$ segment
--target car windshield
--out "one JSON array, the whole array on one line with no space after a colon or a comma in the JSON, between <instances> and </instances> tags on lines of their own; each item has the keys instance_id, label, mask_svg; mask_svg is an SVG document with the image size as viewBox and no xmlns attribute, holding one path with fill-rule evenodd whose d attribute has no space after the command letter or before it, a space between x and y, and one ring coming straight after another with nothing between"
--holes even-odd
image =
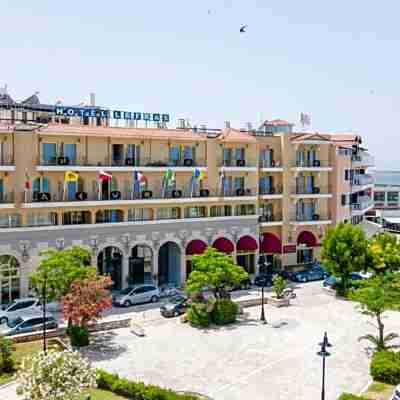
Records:
<instances>
[{"instance_id":1,"label":"car windshield","mask_svg":"<svg viewBox=\"0 0 400 400\"><path fill-rule=\"evenodd\" d=\"M7 325L9 328L13 328L15 327L23 321L24 320L20 317L17 317L17 318L9 320L7 323Z\"/></svg>"},{"instance_id":2,"label":"car windshield","mask_svg":"<svg viewBox=\"0 0 400 400\"><path fill-rule=\"evenodd\" d=\"M17 304L17 302L15 301L13 301L4 308L6 311L10 310L11 308Z\"/></svg>"},{"instance_id":3,"label":"car windshield","mask_svg":"<svg viewBox=\"0 0 400 400\"><path fill-rule=\"evenodd\" d=\"M133 288L132 287L128 287L120 291L120 294L123 295L127 295L131 292Z\"/></svg>"},{"instance_id":4,"label":"car windshield","mask_svg":"<svg viewBox=\"0 0 400 400\"><path fill-rule=\"evenodd\" d=\"M171 303L178 304L185 300L186 298L182 296L175 296L170 299L170 301Z\"/></svg>"}]
</instances>

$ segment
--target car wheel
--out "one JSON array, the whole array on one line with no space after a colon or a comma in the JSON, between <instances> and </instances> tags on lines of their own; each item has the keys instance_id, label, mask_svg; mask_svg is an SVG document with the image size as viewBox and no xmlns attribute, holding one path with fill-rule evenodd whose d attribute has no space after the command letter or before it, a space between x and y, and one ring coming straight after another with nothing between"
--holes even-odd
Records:
<instances>
[{"instance_id":1,"label":"car wheel","mask_svg":"<svg viewBox=\"0 0 400 400\"><path fill-rule=\"evenodd\" d=\"M126 300L124 303L125 308L126 307L128 307L132 306L132 304L130 300Z\"/></svg>"},{"instance_id":2,"label":"car wheel","mask_svg":"<svg viewBox=\"0 0 400 400\"><path fill-rule=\"evenodd\" d=\"M4 317L0 319L0 324L7 323L8 321L7 317Z\"/></svg>"},{"instance_id":3,"label":"car wheel","mask_svg":"<svg viewBox=\"0 0 400 400\"><path fill-rule=\"evenodd\" d=\"M303 277L302 282L305 283L308 281L307 277Z\"/></svg>"},{"instance_id":4,"label":"car wheel","mask_svg":"<svg viewBox=\"0 0 400 400\"><path fill-rule=\"evenodd\" d=\"M176 309L173 314L174 317L178 317L179 315L178 311Z\"/></svg>"},{"instance_id":5,"label":"car wheel","mask_svg":"<svg viewBox=\"0 0 400 400\"><path fill-rule=\"evenodd\" d=\"M152 304L153 303L154 303L158 301L158 297L156 296L152 296L150 300Z\"/></svg>"}]
</instances>

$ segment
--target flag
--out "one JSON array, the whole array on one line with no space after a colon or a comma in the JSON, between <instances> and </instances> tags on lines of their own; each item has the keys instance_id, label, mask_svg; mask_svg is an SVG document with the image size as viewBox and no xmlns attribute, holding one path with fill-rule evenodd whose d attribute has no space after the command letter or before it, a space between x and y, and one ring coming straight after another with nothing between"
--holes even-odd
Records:
<instances>
[{"instance_id":1,"label":"flag","mask_svg":"<svg viewBox=\"0 0 400 400\"><path fill-rule=\"evenodd\" d=\"M112 179L112 174L107 173L103 170L100 170L99 173L99 179L102 181L108 181Z\"/></svg>"},{"instance_id":2,"label":"flag","mask_svg":"<svg viewBox=\"0 0 400 400\"><path fill-rule=\"evenodd\" d=\"M199 178L198 176L199 181L202 181L206 179L207 177L206 172L203 170L201 170L200 173Z\"/></svg>"},{"instance_id":3,"label":"flag","mask_svg":"<svg viewBox=\"0 0 400 400\"><path fill-rule=\"evenodd\" d=\"M27 190L31 189L31 179L28 173L28 171L29 170L25 169L25 190Z\"/></svg>"},{"instance_id":4,"label":"flag","mask_svg":"<svg viewBox=\"0 0 400 400\"><path fill-rule=\"evenodd\" d=\"M136 179L139 183L141 185L145 185L146 183L146 179L142 173L140 172L136 172Z\"/></svg>"},{"instance_id":5,"label":"flag","mask_svg":"<svg viewBox=\"0 0 400 400\"><path fill-rule=\"evenodd\" d=\"M65 182L77 182L79 179L79 174L76 173L72 171L69 171L65 172Z\"/></svg>"},{"instance_id":6,"label":"flag","mask_svg":"<svg viewBox=\"0 0 400 400\"><path fill-rule=\"evenodd\" d=\"M201 172L198 168L195 168L193 172L193 178L195 179L199 179Z\"/></svg>"},{"instance_id":7,"label":"flag","mask_svg":"<svg viewBox=\"0 0 400 400\"><path fill-rule=\"evenodd\" d=\"M175 181L175 174L172 169L168 168L165 173L165 181L167 185Z\"/></svg>"}]
</instances>

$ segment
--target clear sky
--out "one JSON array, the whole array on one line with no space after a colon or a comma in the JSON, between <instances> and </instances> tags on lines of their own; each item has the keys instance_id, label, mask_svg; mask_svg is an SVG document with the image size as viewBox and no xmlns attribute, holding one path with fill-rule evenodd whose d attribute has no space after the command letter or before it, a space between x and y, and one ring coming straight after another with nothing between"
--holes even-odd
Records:
<instances>
[{"instance_id":1,"label":"clear sky","mask_svg":"<svg viewBox=\"0 0 400 400\"><path fill-rule=\"evenodd\" d=\"M76 104L87 98L89 92L96 92L98 104L129 111L169 112L174 118L190 118L194 124L206 123L211 127L221 127L224 120L230 120L234 126L241 127L247 122L280 117L298 123L300 112L311 113L313 130L348 131L360 132L365 138L365 143L376 157L378 168L399 168L400 136L398 125L400 106L400 30L399 26L400 4L399 0L338 0L329 2L318 0L168 0L60 1L2 0L0 7L0 85L7 83L12 96L19 100L39 90L41 101L53 103L58 98L66 104ZM238 34L241 23L249 26L246 34Z\"/></svg>"}]
</instances>

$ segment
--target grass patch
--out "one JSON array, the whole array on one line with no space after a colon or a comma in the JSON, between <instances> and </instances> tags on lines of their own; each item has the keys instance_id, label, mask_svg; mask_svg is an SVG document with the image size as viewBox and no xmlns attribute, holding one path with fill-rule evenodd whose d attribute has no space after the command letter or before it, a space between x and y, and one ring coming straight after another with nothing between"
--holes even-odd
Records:
<instances>
[{"instance_id":1,"label":"grass patch","mask_svg":"<svg viewBox=\"0 0 400 400\"><path fill-rule=\"evenodd\" d=\"M33 341L35 342L18 343L12 345L13 351L13 357L16 363L16 370L12 373L0 373L0 385L6 384L15 378L17 371L19 365L24 357L37 353L43 349L43 341ZM46 343L47 343L47 350L51 350L62 351L63 349L59 343L53 339L49 339Z\"/></svg>"},{"instance_id":2,"label":"grass patch","mask_svg":"<svg viewBox=\"0 0 400 400\"><path fill-rule=\"evenodd\" d=\"M373 400L389 400L393 392L395 386L379 382L373 382L368 388L367 392L362 395L368 399Z\"/></svg>"},{"instance_id":3,"label":"grass patch","mask_svg":"<svg viewBox=\"0 0 400 400\"><path fill-rule=\"evenodd\" d=\"M86 395L90 393L91 399L92 400L128 400L124 397L122 397L115 394L111 392L99 389L91 389L81 396L81 399L84 400Z\"/></svg>"}]
</instances>

